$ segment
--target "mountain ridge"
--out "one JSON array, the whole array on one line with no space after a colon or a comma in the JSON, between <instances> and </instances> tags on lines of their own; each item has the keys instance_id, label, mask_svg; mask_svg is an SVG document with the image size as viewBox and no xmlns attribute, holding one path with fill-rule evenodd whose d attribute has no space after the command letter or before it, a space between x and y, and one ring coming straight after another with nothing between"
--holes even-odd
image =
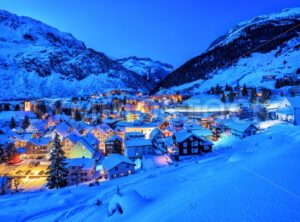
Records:
<instances>
[{"instance_id":1,"label":"mountain ridge","mask_svg":"<svg viewBox=\"0 0 300 222\"><path fill-rule=\"evenodd\" d=\"M37 20L23 16L19 16L0 9L0 80L6 84L0 90L0 99L12 99L31 98L50 97L73 96L88 95L110 89L127 89L138 91L147 92L153 88L157 83L148 81L139 74L126 68L117 61L112 59L103 53L87 47L82 41L76 39L72 34L60 31Z\"/></svg>"},{"instance_id":2,"label":"mountain ridge","mask_svg":"<svg viewBox=\"0 0 300 222\"><path fill-rule=\"evenodd\" d=\"M254 53L268 53L283 45L289 41L299 36L300 28L300 8L293 8L291 9L286 9L281 12L257 17L251 20L240 23L224 35L219 37L214 41L213 41L205 52L189 60L171 73L165 78L153 92L156 92L163 88L167 88L174 87L200 80L204 80L208 79L215 73L232 66L239 60L250 56ZM263 44L271 40L273 40L267 44Z\"/></svg>"}]
</instances>

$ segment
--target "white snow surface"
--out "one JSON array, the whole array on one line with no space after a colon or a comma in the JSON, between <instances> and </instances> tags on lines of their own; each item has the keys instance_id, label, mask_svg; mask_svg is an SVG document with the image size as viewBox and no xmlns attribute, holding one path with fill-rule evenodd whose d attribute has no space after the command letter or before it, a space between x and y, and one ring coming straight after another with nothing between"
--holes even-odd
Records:
<instances>
[{"instance_id":1,"label":"white snow surface","mask_svg":"<svg viewBox=\"0 0 300 222\"><path fill-rule=\"evenodd\" d=\"M280 12L273 13L268 15L264 15L256 17L248 21L244 21L239 23L239 24L234 27L225 35L223 40L209 48L209 50L219 45L225 45L242 36L246 33L244 33L245 28L249 27L250 26L257 26L271 21L274 24L278 26L292 22L292 19L296 19L300 21L300 7L295 7L297 8L289 8L285 9ZM290 21L284 20L286 19L290 19Z\"/></svg>"},{"instance_id":2,"label":"white snow surface","mask_svg":"<svg viewBox=\"0 0 300 222\"><path fill-rule=\"evenodd\" d=\"M131 72L122 66L115 60L110 59L104 54L85 47L84 43L74 38L71 34L62 32L43 23L27 17L19 16L0 10L0 81L4 83L0 90L0 99L15 99L72 96L77 96L88 95L113 89L125 89L132 90L147 91L151 85L136 73Z\"/></svg>"},{"instance_id":3,"label":"white snow surface","mask_svg":"<svg viewBox=\"0 0 300 222\"><path fill-rule=\"evenodd\" d=\"M299 162L300 154L299 146L300 142L300 128L289 125L277 125L260 134L240 140L230 137L219 142L213 153L199 158L182 161L172 165L156 169L139 172L138 174L102 183L98 186L88 187L89 186L69 187L64 189L0 196L0 218L4 221L70 221L74 222L81 221L268 221L272 222L281 221L300 221L300 180L299 176L300 166ZM120 194L117 195L116 186L120 186ZM101 206L96 205L97 200L101 200Z\"/></svg>"},{"instance_id":4,"label":"white snow surface","mask_svg":"<svg viewBox=\"0 0 300 222\"><path fill-rule=\"evenodd\" d=\"M204 80L199 80L181 85L172 87L169 89L164 89L158 93L167 93L186 90L192 93L202 93L217 85L224 86L227 84L233 86L238 84L242 87L244 83L248 86L259 86L266 87L271 89L275 89L275 80L267 81L263 81L263 76L274 75L279 78L287 74L291 74L296 73L296 71L300 66L299 60L300 54L300 50L299 45L300 41L300 37L296 37L287 42L281 47L268 53L253 53L248 57L239 59L236 64L223 69L220 69L207 75L211 78Z\"/></svg>"},{"instance_id":5,"label":"white snow surface","mask_svg":"<svg viewBox=\"0 0 300 222\"><path fill-rule=\"evenodd\" d=\"M121 59L117 60L121 65L127 69L132 71L156 83L157 83L166 77L173 69L172 65L153 60L149 58L128 57L128 58Z\"/></svg>"}]
</instances>

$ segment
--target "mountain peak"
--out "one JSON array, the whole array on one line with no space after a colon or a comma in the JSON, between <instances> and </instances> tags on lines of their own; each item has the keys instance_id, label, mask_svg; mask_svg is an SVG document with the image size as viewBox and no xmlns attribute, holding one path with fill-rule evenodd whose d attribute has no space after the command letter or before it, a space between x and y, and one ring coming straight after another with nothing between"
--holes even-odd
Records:
<instances>
[{"instance_id":1,"label":"mountain peak","mask_svg":"<svg viewBox=\"0 0 300 222\"><path fill-rule=\"evenodd\" d=\"M119 88L124 89L130 89L146 92L153 87L152 85L138 74L125 68L118 62L108 57L104 54L85 47L84 43L78 40L68 33L62 32L37 20L22 16L18 16L2 10L0 14L0 81L5 82L5 86L0 89L0 99L6 99L31 98L35 97L67 96L86 95L95 93L100 91Z\"/></svg>"},{"instance_id":2,"label":"mountain peak","mask_svg":"<svg viewBox=\"0 0 300 222\"><path fill-rule=\"evenodd\" d=\"M286 9L278 13L273 13L269 15L260 16L248 21L240 23L224 35L218 38L212 43L206 52L188 61L169 75L164 80L157 88L156 91L160 88L168 88L200 80L206 80L212 77L214 73L218 73L237 64L237 62L244 58L250 57L255 53L261 53L263 54L270 53L275 50L279 50L287 45L293 50L297 51L299 47L295 47L299 43L300 23L300 8L295 8L291 9ZM281 52L273 52L278 56ZM254 61L250 61L246 64L254 63ZM231 74L234 78L234 73Z\"/></svg>"},{"instance_id":3,"label":"mountain peak","mask_svg":"<svg viewBox=\"0 0 300 222\"><path fill-rule=\"evenodd\" d=\"M239 36L245 35L245 32L247 32L247 28L254 28L254 26L262 26L268 23L277 26L292 24L294 24L296 19L296 21L300 21L300 7L298 8L291 8L285 9L280 12L267 15L258 16L250 20L241 22L239 23L230 30L223 36L222 36L215 41L211 44L208 50L210 50L214 47L219 45L220 44L227 44L231 42L235 39L241 37Z\"/></svg>"}]
</instances>

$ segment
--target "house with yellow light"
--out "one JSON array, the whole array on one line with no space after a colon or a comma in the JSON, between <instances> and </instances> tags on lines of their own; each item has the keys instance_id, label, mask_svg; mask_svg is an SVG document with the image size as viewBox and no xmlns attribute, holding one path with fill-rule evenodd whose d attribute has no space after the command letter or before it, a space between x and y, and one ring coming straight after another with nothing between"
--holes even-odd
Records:
<instances>
[{"instance_id":1,"label":"house with yellow light","mask_svg":"<svg viewBox=\"0 0 300 222\"><path fill-rule=\"evenodd\" d=\"M98 139L99 143L99 150L101 150L104 154L105 152L105 141L109 138L114 135L114 132L111 127L109 127L106 123L99 125L95 127L91 130L91 133Z\"/></svg>"},{"instance_id":2,"label":"house with yellow light","mask_svg":"<svg viewBox=\"0 0 300 222\"><path fill-rule=\"evenodd\" d=\"M72 147L70 152L68 156L68 158L72 159L77 158L93 158L96 152L96 151L92 145L84 139L79 139L76 144Z\"/></svg>"},{"instance_id":3,"label":"house with yellow light","mask_svg":"<svg viewBox=\"0 0 300 222\"><path fill-rule=\"evenodd\" d=\"M134 132L138 132L144 134L146 139L149 139L150 137L151 132L156 128L156 126L151 124L145 124L141 125L130 125L125 127L125 133Z\"/></svg>"},{"instance_id":4,"label":"house with yellow light","mask_svg":"<svg viewBox=\"0 0 300 222\"><path fill-rule=\"evenodd\" d=\"M24 111L32 111L32 103L29 101L25 101L24 104Z\"/></svg>"},{"instance_id":5,"label":"house with yellow light","mask_svg":"<svg viewBox=\"0 0 300 222\"><path fill-rule=\"evenodd\" d=\"M127 122L134 122L136 120L140 119L140 117L142 114L142 112L140 111L131 111L126 113L126 118Z\"/></svg>"},{"instance_id":6,"label":"house with yellow light","mask_svg":"<svg viewBox=\"0 0 300 222\"><path fill-rule=\"evenodd\" d=\"M80 139L80 134L75 131L74 131L68 135L69 136L63 138L62 142L62 146L65 153L65 155L67 158L71 158L71 152L73 148Z\"/></svg>"}]
</instances>

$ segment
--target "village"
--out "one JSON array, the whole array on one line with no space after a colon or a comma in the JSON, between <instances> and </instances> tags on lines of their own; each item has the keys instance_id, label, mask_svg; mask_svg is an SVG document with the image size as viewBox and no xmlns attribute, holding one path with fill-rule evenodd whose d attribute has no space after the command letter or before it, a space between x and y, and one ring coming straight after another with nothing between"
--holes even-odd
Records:
<instances>
[{"instance_id":1,"label":"village","mask_svg":"<svg viewBox=\"0 0 300 222\"><path fill-rule=\"evenodd\" d=\"M215 145L226 144L226 140L233 137L240 140L266 130L272 125L281 124L287 124L300 125L300 97L297 90L290 92L283 92L278 89L272 90L264 88L253 88L245 86L237 87L217 85L204 93L192 95L188 93L159 94L150 96L121 90L112 90L108 92L80 98L43 99L18 101L0 101L0 194L13 192L39 190L45 188L47 181L47 169L50 163L49 156L52 149L54 137L58 136L66 158L68 173L67 180L69 186L76 185L83 183L90 184L97 183L137 173L147 168L147 164L162 165L168 165L175 162L199 156L203 157L214 150Z\"/></svg>"}]
</instances>

